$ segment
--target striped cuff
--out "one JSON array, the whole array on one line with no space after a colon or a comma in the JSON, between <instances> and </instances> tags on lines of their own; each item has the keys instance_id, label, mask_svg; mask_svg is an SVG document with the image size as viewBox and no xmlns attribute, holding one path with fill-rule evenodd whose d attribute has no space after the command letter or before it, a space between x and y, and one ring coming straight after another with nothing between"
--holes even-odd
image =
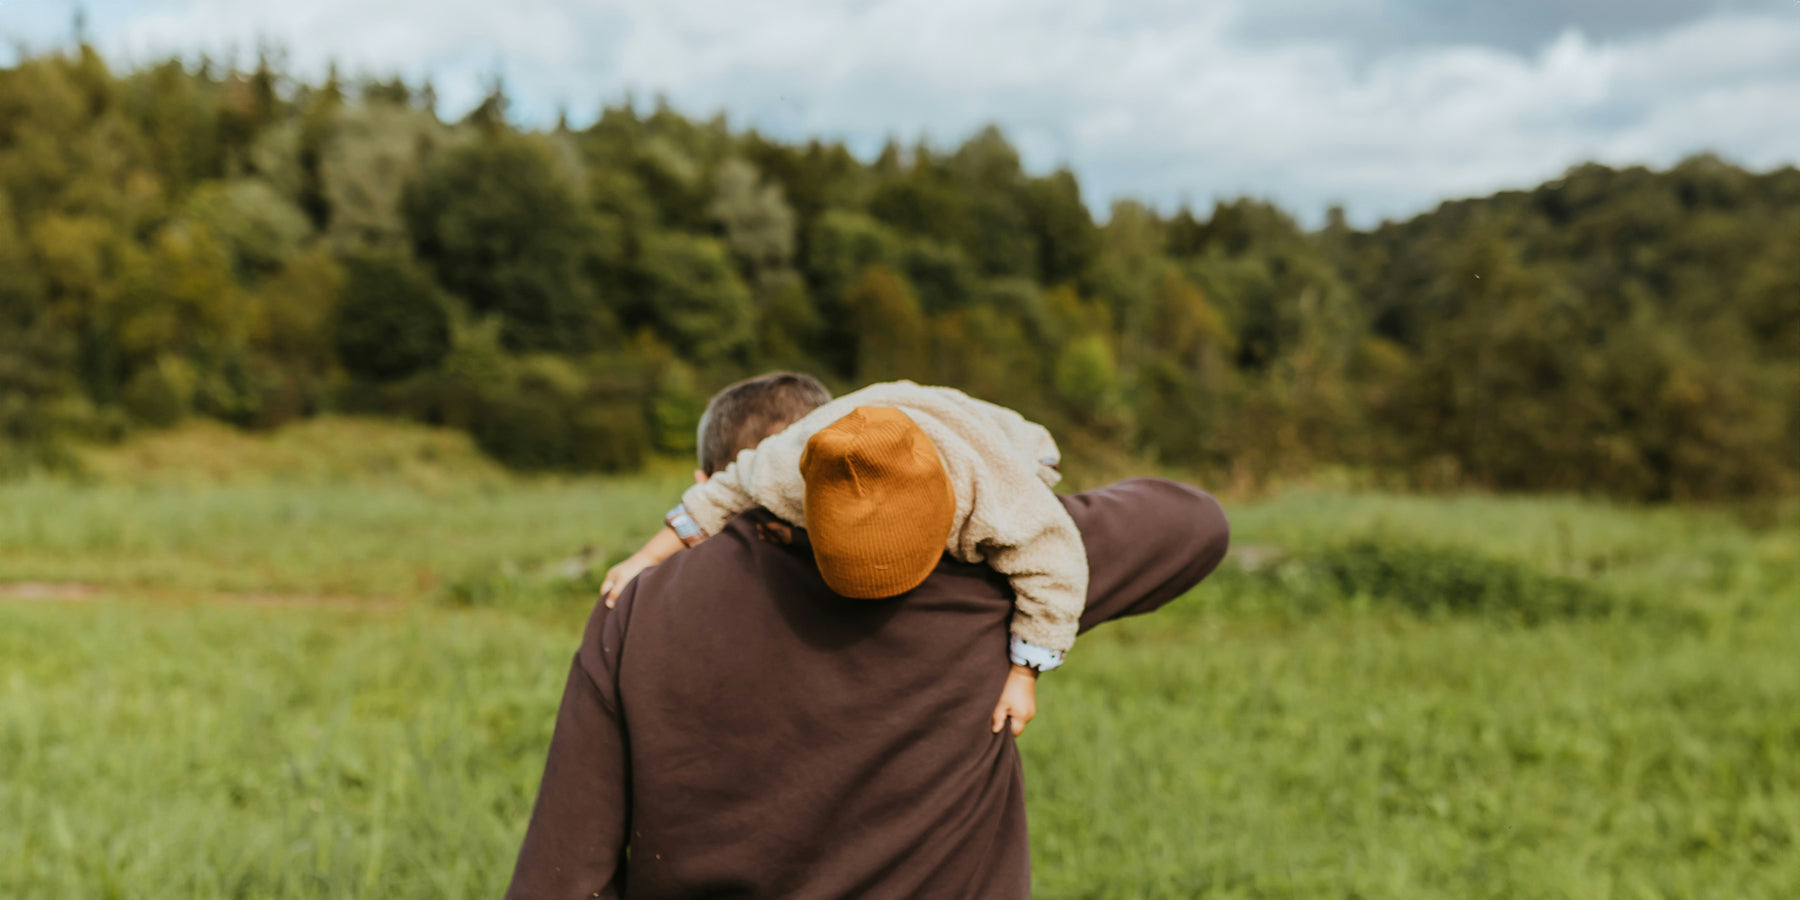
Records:
<instances>
[{"instance_id":1,"label":"striped cuff","mask_svg":"<svg viewBox=\"0 0 1800 900\"><path fill-rule=\"evenodd\" d=\"M705 539L707 536L690 514L684 504L678 504L665 515L665 523L674 530L685 546L691 547Z\"/></svg>"},{"instance_id":2,"label":"striped cuff","mask_svg":"<svg viewBox=\"0 0 1800 900\"><path fill-rule=\"evenodd\" d=\"M1024 641L1016 635L1010 635L1009 653L1012 664L1028 667L1042 673L1058 668L1064 661L1065 651L1046 648Z\"/></svg>"}]
</instances>

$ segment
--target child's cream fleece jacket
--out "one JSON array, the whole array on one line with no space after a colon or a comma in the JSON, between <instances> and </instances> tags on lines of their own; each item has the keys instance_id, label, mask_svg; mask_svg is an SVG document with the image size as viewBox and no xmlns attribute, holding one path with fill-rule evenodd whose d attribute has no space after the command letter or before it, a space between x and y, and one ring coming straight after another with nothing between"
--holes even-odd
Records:
<instances>
[{"instance_id":1,"label":"child's cream fleece jacket","mask_svg":"<svg viewBox=\"0 0 1800 900\"><path fill-rule=\"evenodd\" d=\"M956 497L956 522L945 549L963 562L985 563L1009 579L1016 595L1012 626L1014 662L1021 661L1020 641L1027 659L1039 648L1050 651L1057 662L1074 641L1085 600L1089 573L1084 546L1074 522L1050 488L1060 480L1060 453L1048 430L1013 411L951 389L903 381L873 385L831 401L736 458L728 467L683 494L685 511L706 534L716 534L732 516L759 506L788 522L805 528L804 489L798 462L811 436L860 406L898 407L934 441Z\"/></svg>"}]
</instances>

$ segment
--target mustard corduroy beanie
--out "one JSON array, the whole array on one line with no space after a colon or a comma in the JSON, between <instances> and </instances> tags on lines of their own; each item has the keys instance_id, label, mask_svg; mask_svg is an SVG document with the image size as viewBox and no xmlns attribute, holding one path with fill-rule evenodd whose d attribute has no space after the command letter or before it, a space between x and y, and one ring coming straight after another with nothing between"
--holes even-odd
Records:
<instances>
[{"instance_id":1,"label":"mustard corduroy beanie","mask_svg":"<svg viewBox=\"0 0 1800 900\"><path fill-rule=\"evenodd\" d=\"M889 598L913 589L929 575L944 552L954 524L956 503L953 489L933 442L906 413L890 407L859 407L811 437L799 462L805 486L805 514L816 561L827 586L842 596L863 599Z\"/></svg>"}]
</instances>

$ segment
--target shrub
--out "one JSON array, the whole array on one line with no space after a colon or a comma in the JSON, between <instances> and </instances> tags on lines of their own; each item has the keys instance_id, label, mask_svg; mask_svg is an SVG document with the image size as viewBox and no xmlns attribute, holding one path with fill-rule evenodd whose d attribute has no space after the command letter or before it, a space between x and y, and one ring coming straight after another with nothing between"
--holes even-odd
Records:
<instances>
[{"instance_id":1,"label":"shrub","mask_svg":"<svg viewBox=\"0 0 1800 900\"><path fill-rule=\"evenodd\" d=\"M480 399L471 429L472 435L483 450L507 466L526 470L566 468L572 465L574 454L573 430L562 406L545 393L515 392L489 395Z\"/></svg>"},{"instance_id":2,"label":"shrub","mask_svg":"<svg viewBox=\"0 0 1800 900\"><path fill-rule=\"evenodd\" d=\"M164 355L153 364L138 371L126 382L121 397L122 404L129 415L138 422L154 427L166 427L174 424L192 413L196 390L196 377L191 366L179 357Z\"/></svg>"},{"instance_id":3,"label":"shrub","mask_svg":"<svg viewBox=\"0 0 1800 900\"><path fill-rule=\"evenodd\" d=\"M1261 610L1290 615L1308 616L1360 603L1376 607L1395 607L1418 616L1479 616L1532 627L1556 620L1603 618L1620 613L1645 613L1639 605L1619 597L1596 581L1544 573L1520 562L1490 556L1458 547L1387 543L1365 539L1292 555L1252 571L1229 567L1208 582L1208 594L1215 605L1237 610Z\"/></svg>"},{"instance_id":4,"label":"shrub","mask_svg":"<svg viewBox=\"0 0 1800 900\"><path fill-rule=\"evenodd\" d=\"M513 468L620 472L641 466L653 442L647 418L644 386L634 377L610 377L618 373L584 371L561 357L537 356L511 362L510 377L479 390L468 427L479 445L497 460Z\"/></svg>"},{"instance_id":5,"label":"shrub","mask_svg":"<svg viewBox=\"0 0 1800 900\"><path fill-rule=\"evenodd\" d=\"M1322 551L1305 562L1332 592L1344 598L1362 596L1393 603L1418 614L1484 614L1535 625L1553 619L1606 616L1618 606L1609 592L1591 581L1542 573L1517 562L1495 558L1461 548L1385 544L1364 539Z\"/></svg>"}]
</instances>

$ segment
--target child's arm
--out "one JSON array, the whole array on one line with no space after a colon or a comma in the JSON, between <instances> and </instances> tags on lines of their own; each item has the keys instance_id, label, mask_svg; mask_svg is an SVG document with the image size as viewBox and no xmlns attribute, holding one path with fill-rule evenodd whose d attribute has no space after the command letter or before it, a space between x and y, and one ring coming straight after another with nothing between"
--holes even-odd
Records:
<instances>
[{"instance_id":1,"label":"child's arm","mask_svg":"<svg viewBox=\"0 0 1800 900\"><path fill-rule=\"evenodd\" d=\"M1018 736L1036 714L1035 690L1037 674L1058 667L1074 640L1088 592L1088 565L1085 545L1066 508L1048 487L1037 483L1017 488L1008 483L1024 478L1018 466L981 466L981 477L991 480L975 489L975 504L963 540L977 540L990 567L1010 580L1015 596L1008 653L1013 666L992 716L995 734L1010 721L1013 735Z\"/></svg>"},{"instance_id":2,"label":"child's arm","mask_svg":"<svg viewBox=\"0 0 1800 900\"><path fill-rule=\"evenodd\" d=\"M741 451L731 463L705 481L690 488L682 495L682 508L704 535L716 534L731 518L743 512L761 507L788 523L804 527L804 483L800 473L799 462L812 435L850 411L854 406L845 404L846 396L820 407L781 431L766 438L754 448Z\"/></svg>"},{"instance_id":3,"label":"child's arm","mask_svg":"<svg viewBox=\"0 0 1800 900\"><path fill-rule=\"evenodd\" d=\"M992 729L997 735L1008 722L1016 738L1036 714L1035 690L1037 674L1060 666L1077 630L1085 600L1087 573L1085 550L1076 531L1072 549L1053 527L1021 547L989 548L987 558L991 567L1010 578L1016 595L1008 649L1012 667L992 715ZM1079 564L1063 564L1076 559Z\"/></svg>"},{"instance_id":4,"label":"child's arm","mask_svg":"<svg viewBox=\"0 0 1800 900\"><path fill-rule=\"evenodd\" d=\"M1014 663L1043 671L1057 667L1074 641L1085 602L1087 583L1087 560L1080 536L1058 502L1045 490L1067 527L1047 527L1017 544L985 547L987 563L997 572L1007 577L1015 594L1009 653Z\"/></svg>"}]
</instances>

